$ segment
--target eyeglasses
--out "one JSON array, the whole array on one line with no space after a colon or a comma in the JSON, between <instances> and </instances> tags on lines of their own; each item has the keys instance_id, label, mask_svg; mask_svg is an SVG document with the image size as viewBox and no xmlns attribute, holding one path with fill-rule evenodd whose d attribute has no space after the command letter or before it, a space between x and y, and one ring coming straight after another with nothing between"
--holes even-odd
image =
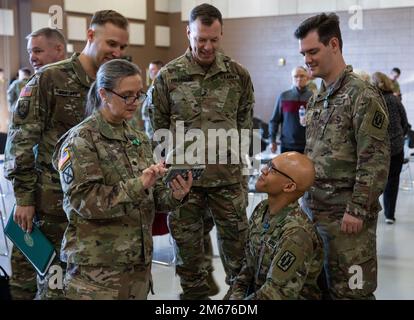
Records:
<instances>
[{"instance_id":1,"label":"eyeglasses","mask_svg":"<svg viewBox=\"0 0 414 320\"><path fill-rule=\"evenodd\" d=\"M274 165L271 160L267 163L267 168L270 173L273 170L278 173L282 175L291 180L293 181L291 182L295 182L294 179L293 179L288 175L277 169Z\"/></svg>"},{"instance_id":2,"label":"eyeglasses","mask_svg":"<svg viewBox=\"0 0 414 320\"><path fill-rule=\"evenodd\" d=\"M142 92L139 92L138 95L134 96L123 96L110 89L106 88L104 89L114 94L124 100L124 103L127 105L133 105L138 99L138 103L141 104L144 102L147 96L146 93Z\"/></svg>"}]
</instances>

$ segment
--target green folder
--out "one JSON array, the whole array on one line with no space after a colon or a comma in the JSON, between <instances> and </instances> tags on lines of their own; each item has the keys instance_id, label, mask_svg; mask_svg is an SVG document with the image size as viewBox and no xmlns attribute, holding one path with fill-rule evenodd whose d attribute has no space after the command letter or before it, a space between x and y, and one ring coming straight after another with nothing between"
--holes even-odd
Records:
<instances>
[{"instance_id":1,"label":"green folder","mask_svg":"<svg viewBox=\"0 0 414 320\"><path fill-rule=\"evenodd\" d=\"M34 223L31 234L24 232L14 220L13 221L14 209L9 218L8 222L4 231L6 235L23 254L33 266L40 275L44 276L47 272L56 255L54 247L50 241L45 236Z\"/></svg>"}]
</instances>

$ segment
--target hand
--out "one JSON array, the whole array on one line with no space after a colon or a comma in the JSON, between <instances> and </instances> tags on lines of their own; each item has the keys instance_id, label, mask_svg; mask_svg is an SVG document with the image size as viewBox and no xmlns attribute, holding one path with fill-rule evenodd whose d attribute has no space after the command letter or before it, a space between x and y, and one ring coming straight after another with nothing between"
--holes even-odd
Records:
<instances>
[{"instance_id":1,"label":"hand","mask_svg":"<svg viewBox=\"0 0 414 320\"><path fill-rule=\"evenodd\" d=\"M144 170L143 170L142 174L139 179L140 179L143 185L144 189L147 189L155 185L156 180L163 176L168 171L165 167L164 163L159 163L157 164L151 165L150 167Z\"/></svg>"},{"instance_id":2,"label":"hand","mask_svg":"<svg viewBox=\"0 0 414 320\"><path fill-rule=\"evenodd\" d=\"M277 149L277 145L279 145L275 142L274 142L272 143L271 144L271 151L272 153L276 153Z\"/></svg>"},{"instance_id":3,"label":"hand","mask_svg":"<svg viewBox=\"0 0 414 320\"><path fill-rule=\"evenodd\" d=\"M33 222L33 218L35 214L35 207L33 206L18 206L17 204L14 214L14 221L19 225L21 229L25 232L31 233L32 229Z\"/></svg>"},{"instance_id":4,"label":"hand","mask_svg":"<svg viewBox=\"0 0 414 320\"><path fill-rule=\"evenodd\" d=\"M180 201L188 194L190 190L192 185L193 179L191 171L189 171L188 174L188 180L184 180L181 175L178 175L170 184L171 189L172 187L173 196L175 199Z\"/></svg>"},{"instance_id":5,"label":"hand","mask_svg":"<svg viewBox=\"0 0 414 320\"><path fill-rule=\"evenodd\" d=\"M299 121L302 126L305 127L306 127L306 117L300 117Z\"/></svg>"},{"instance_id":6,"label":"hand","mask_svg":"<svg viewBox=\"0 0 414 320\"><path fill-rule=\"evenodd\" d=\"M341 231L345 233L351 234L355 234L359 233L362 229L363 225L363 220L362 220L351 215L347 213L345 213L342 220L341 227Z\"/></svg>"}]
</instances>

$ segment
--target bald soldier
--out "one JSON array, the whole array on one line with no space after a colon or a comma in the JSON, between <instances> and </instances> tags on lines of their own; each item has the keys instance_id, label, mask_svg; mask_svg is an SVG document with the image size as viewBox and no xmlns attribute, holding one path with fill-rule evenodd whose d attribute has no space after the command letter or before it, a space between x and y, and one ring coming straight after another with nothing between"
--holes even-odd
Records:
<instances>
[{"instance_id":1,"label":"bald soldier","mask_svg":"<svg viewBox=\"0 0 414 320\"><path fill-rule=\"evenodd\" d=\"M249 233L245 253L246 257L242 268L234 284L230 299L267 300L304 299L320 299L320 292L317 283L317 279L321 271L323 263L323 254L322 243L313 224L299 206L298 200L313 183L315 174L314 166L311 160L304 155L297 152L286 152L272 159L263 170L256 184L256 191L268 194L268 199L261 202L255 209L249 221Z\"/></svg>"},{"instance_id":2,"label":"bald soldier","mask_svg":"<svg viewBox=\"0 0 414 320\"><path fill-rule=\"evenodd\" d=\"M66 41L64 37L57 29L47 28L41 28L41 29L34 31L25 38L28 40L27 47L27 51L29 55L30 63L35 71L36 72L45 65L60 61L66 58ZM36 281L36 273L33 267L18 249L14 248L11 261L12 267L12 275L10 282L11 293L14 300L30 300L34 298L37 290Z\"/></svg>"},{"instance_id":3,"label":"bald soldier","mask_svg":"<svg viewBox=\"0 0 414 320\"><path fill-rule=\"evenodd\" d=\"M125 17L112 10L97 11L92 18L90 26L87 32L87 43L82 52L73 54L71 58L47 66L39 70L22 90L13 115L6 146L5 177L12 181L17 204L14 216L15 220L24 231L31 232L34 217L38 222L42 231L53 244L59 256L62 238L67 225L67 219L62 207L63 194L61 189L59 175L54 169L51 162L55 144L64 133L84 119L85 113L86 96L100 66L107 61L123 56L129 40L128 23ZM49 286L50 273L44 279L38 278L38 287L37 298L62 298L61 283L58 278Z\"/></svg>"}]
</instances>

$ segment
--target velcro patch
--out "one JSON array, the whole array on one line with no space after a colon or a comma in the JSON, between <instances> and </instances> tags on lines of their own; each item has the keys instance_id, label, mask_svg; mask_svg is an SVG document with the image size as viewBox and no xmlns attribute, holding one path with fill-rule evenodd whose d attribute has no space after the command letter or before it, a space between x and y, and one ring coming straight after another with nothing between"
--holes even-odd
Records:
<instances>
[{"instance_id":1,"label":"velcro patch","mask_svg":"<svg viewBox=\"0 0 414 320\"><path fill-rule=\"evenodd\" d=\"M58 170L61 171L70 160L70 154L68 148L65 148L62 155L61 156L58 166Z\"/></svg>"},{"instance_id":2,"label":"velcro patch","mask_svg":"<svg viewBox=\"0 0 414 320\"><path fill-rule=\"evenodd\" d=\"M380 111L376 111L373 118L372 123L373 126L378 129L382 129L382 128L384 124L385 119L385 115L381 112Z\"/></svg>"},{"instance_id":3,"label":"velcro patch","mask_svg":"<svg viewBox=\"0 0 414 320\"><path fill-rule=\"evenodd\" d=\"M75 97L79 98L81 97L81 93L77 91L73 91L61 89L56 89L55 88L54 93L56 96Z\"/></svg>"},{"instance_id":4,"label":"velcro patch","mask_svg":"<svg viewBox=\"0 0 414 320\"><path fill-rule=\"evenodd\" d=\"M16 112L17 114L22 120L26 118L28 115L30 108L30 102L31 101L22 99L18 101L18 103Z\"/></svg>"},{"instance_id":5,"label":"velcro patch","mask_svg":"<svg viewBox=\"0 0 414 320\"><path fill-rule=\"evenodd\" d=\"M19 98L20 97L31 97L32 95L33 87L29 86L24 86L26 87L23 87L21 91L20 92Z\"/></svg>"},{"instance_id":6,"label":"velcro patch","mask_svg":"<svg viewBox=\"0 0 414 320\"><path fill-rule=\"evenodd\" d=\"M286 250L279 259L276 264L278 268L285 272L288 271L291 266L292 266L296 259L296 257L293 253L288 250Z\"/></svg>"},{"instance_id":7,"label":"velcro patch","mask_svg":"<svg viewBox=\"0 0 414 320\"><path fill-rule=\"evenodd\" d=\"M63 179L66 184L70 184L74 179L74 174L73 169L71 163L70 165L66 167L62 173Z\"/></svg>"}]
</instances>

